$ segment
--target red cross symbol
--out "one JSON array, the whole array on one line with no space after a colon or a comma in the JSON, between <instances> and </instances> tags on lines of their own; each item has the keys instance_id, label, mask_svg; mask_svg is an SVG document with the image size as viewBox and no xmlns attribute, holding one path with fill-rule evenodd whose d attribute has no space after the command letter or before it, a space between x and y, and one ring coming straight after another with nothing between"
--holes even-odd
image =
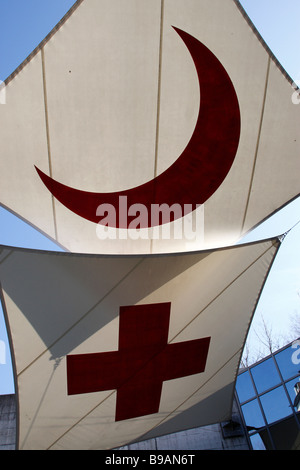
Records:
<instances>
[{"instance_id":1,"label":"red cross symbol","mask_svg":"<svg viewBox=\"0 0 300 470\"><path fill-rule=\"evenodd\" d=\"M94 353L67 356L67 378L69 395L80 394L117 389L116 421L124 420L158 412L163 382L169 380L204 372L205 368L210 341L210 337L195 340L168 344L168 337L171 303L159 303L161 304L139 305L120 308L119 327L119 351Z\"/></svg>"}]
</instances>

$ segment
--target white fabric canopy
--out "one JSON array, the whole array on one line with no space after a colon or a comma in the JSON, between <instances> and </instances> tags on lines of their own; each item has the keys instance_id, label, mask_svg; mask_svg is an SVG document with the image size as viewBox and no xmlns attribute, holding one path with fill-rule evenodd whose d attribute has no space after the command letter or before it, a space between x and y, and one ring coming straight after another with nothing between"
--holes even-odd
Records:
<instances>
[{"instance_id":1,"label":"white fabric canopy","mask_svg":"<svg viewBox=\"0 0 300 470\"><path fill-rule=\"evenodd\" d=\"M299 194L300 151L299 124L300 107L293 104L291 82L271 55L236 1L230 0L79 0L51 34L6 82L6 104L0 106L1 141L0 146L0 203L55 240L69 251L88 253L146 253L187 251L233 244L243 234ZM195 237L156 237L152 229L143 228L140 239L132 240L126 229L115 229L115 238L100 239L96 224L71 210L54 197L36 172L35 166L46 175L69 187L88 192L112 193L138 187L159 176L172 165L185 150L197 125L197 115L205 112L208 85L211 92L208 105L210 121L205 117L197 133L203 130L202 142L194 157L205 150L206 140L211 137L209 150L204 162L207 168L218 147L221 157L212 164L212 181L227 157L233 159L233 165L221 175L226 179L212 184L213 192L202 204L201 195L206 182L200 170L185 160L187 175L178 170L168 181L168 187L175 199L180 190L198 194L196 200L186 199L201 206L191 214L198 231ZM208 55L218 60L228 76L224 81L219 72L220 85L213 85L210 72L217 72L214 64L209 71L201 63L197 72L192 58L201 60L201 54L187 45L174 27L189 35L208 49ZM231 150L222 151L225 138L231 139L230 107L227 102L230 81L236 94L240 116L240 133L236 119L232 126L232 134L239 133ZM180 217L173 225L183 223ZM219 140L219 131L226 136Z\"/></svg>"},{"instance_id":2,"label":"white fabric canopy","mask_svg":"<svg viewBox=\"0 0 300 470\"><path fill-rule=\"evenodd\" d=\"M20 449L109 449L140 440L198 426L219 422L230 418L236 376L246 334L262 288L280 244L278 238L219 250L177 254L135 255L96 255L46 252L1 246L0 263L0 274L3 304L12 341L18 403L18 432Z\"/></svg>"}]
</instances>

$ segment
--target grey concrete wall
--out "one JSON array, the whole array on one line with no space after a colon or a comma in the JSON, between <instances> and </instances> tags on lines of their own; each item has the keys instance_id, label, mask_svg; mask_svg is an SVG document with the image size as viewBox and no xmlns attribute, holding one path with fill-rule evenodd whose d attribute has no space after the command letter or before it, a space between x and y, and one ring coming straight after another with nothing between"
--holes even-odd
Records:
<instances>
[{"instance_id":1,"label":"grey concrete wall","mask_svg":"<svg viewBox=\"0 0 300 470\"><path fill-rule=\"evenodd\" d=\"M16 446L16 402L15 395L0 395L0 450L15 450Z\"/></svg>"}]
</instances>

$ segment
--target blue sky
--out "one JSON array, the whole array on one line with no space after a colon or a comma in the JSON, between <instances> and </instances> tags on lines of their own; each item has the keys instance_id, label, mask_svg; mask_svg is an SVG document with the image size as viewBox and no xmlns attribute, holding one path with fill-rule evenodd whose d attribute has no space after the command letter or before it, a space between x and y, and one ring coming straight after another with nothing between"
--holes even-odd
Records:
<instances>
[{"instance_id":1,"label":"blue sky","mask_svg":"<svg viewBox=\"0 0 300 470\"><path fill-rule=\"evenodd\" d=\"M292 203L257 230L251 234L248 240L259 239L280 234L294 227L284 240L258 306L256 317L259 321L261 313L272 324L275 334L289 331L289 316L296 312L300 314L300 224L296 225L300 218L300 199ZM75 2L74 0L0 0L0 80L4 81L41 41ZM300 39L299 16L299 0L241 0L242 4L276 57L295 82L300 81L300 60L299 49ZM57 247L28 226L0 208L0 244L43 249L57 249ZM5 325L0 310L0 394L13 393L14 389ZM6 349L6 356L3 355L3 342Z\"/></svg>"},{"instance_id":2,"label":"blue sky","mask_svg":"<svg viewBox=\"0 0 300 470\"><path fill-rule=\"evenodd\" d=\"M241 3L264 39L271 49L281 64L294 80L300 80L300 62L299 53L300 33L299 22L300 4L298 0L241 0Z\"/></svg>"}]
</instances>

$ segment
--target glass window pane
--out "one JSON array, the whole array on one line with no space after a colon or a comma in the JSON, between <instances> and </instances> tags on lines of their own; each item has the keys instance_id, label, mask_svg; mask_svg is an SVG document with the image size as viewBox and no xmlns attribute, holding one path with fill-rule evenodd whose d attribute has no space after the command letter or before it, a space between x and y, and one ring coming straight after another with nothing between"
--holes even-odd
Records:
<instances>
[{"instance_id":1,"label":"glass window pane","mask_svg":"<svg viewBox=\"0 0 300 470\"><path fill-rule=\"evenodd\" d=\"M273 358L271 357L263 362L251 368L252 378L253 376L258 393L261 393L272 387L277 385L281 382L280 377L276 368Z\"/></svg>"},{"instance_id":2,"label":"glass window pane","mask_svg":"<svg viewBox=\"0 0 300 470\"><path fill-rule=\"evenodd\" d=\"M288 398L282 385L281 386L261 396L260 398L266 418L269 424L281 419L292 414L292 409L289 402Z\"/></svg>"},{"instance_id":3,"label":"glass window pane","mask_svg":"<svg viewBox=\"0 0 300 470\"><path fill-rule=\"evenodd\" d=\"M296 384L297 383L299 382L299 378L295 378L290 381L285 383L286 387L290 397L292 404L294 404L295 400L297 395L296 394L295 388L294 388ZM299 411L296 409L295 407L295 411Z\"/></svg>"},{"instance_id":4,"label":"glass window pane","mask_svg":"<svg viewBox=\"0 0 300 470\"><path fill-rule=\"evenodd\" d=\"M242 410L245 422L247 427L250 427L259 428L266 425L265 424L258 401L256 399L242 406Z\"/></svg>"},{"instance_id":5,"label":"glass window pane","mask_svg":"<svg viewBox=\"0 0 300 470\"><path fill-rule=\"evenodd\" d=\"M247 371L237 376L236 388L239 399L241 403L246 401L254 397L255 393L250 375L248 371Z\"/></svg>"},{"instance_id":6,"label":"glass window pane","mask_svg":"<svg viewBox=\"0 0 300 470\"><path fill-rule=\"evenodd\" d=\"M300 368L300 342L295 341L291 346L280 352L275 355L276 360L284 380L291 378L293 376L298 375Z\"/></svg>"},{"instance_id":7,"label":"glass window pane","mask_svg":"<svg viewBox=\"0 0 300 470\"><path fill-rule=\"evenodd\" d=\"M259 434L255 433L257 434L255 434L251 436L250 437L251 442L253 450L266 450L266 448Z\"/></svg>"}]
</instances>

